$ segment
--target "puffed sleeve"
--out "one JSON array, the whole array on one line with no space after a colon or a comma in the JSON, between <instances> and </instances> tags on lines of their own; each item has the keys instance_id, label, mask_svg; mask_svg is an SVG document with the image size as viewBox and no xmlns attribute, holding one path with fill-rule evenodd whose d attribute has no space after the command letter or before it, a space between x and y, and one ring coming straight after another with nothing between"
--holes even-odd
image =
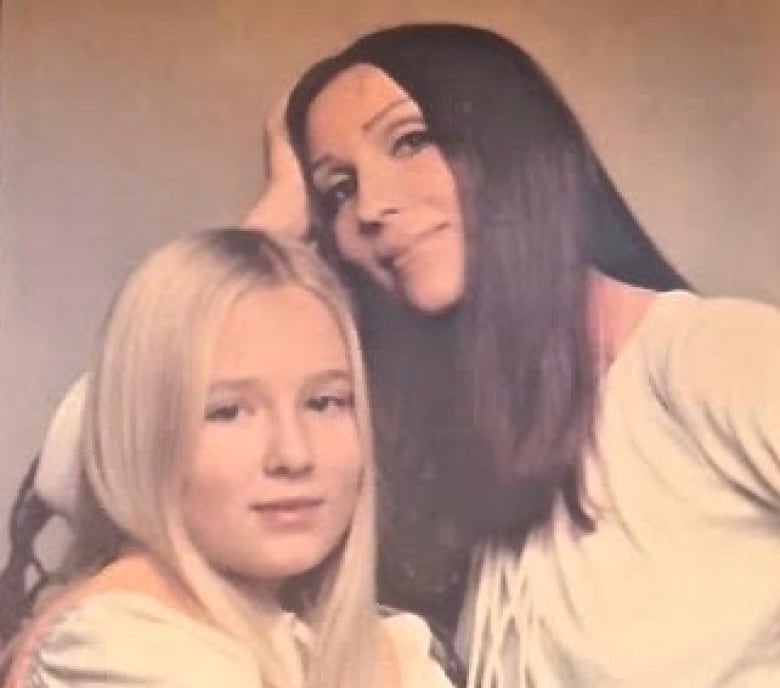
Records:
<instances>
[{"instance_id":1,"label":"puffed sleeve","mask_svg":"<svg viewBox=\"0 0 780 688\"><path fill-rule=\"evenodd\" d=\"M239 688L262 688L251 655L232 639L218 631L138 595L108 593L92 597L65 612L50 625L27 660L20 688L101 688L127 686L139 688L213 688L218 685Z\"/></svg>"},{"instance_id":2,"label":"puffed sleeve","mask_svg":"<svg viewBox=\"0 0 780 688\"><path fill-rule=\"evenodd\" d=\"M774 511L780 508L780 312L770 306L738 299L702 299L673 340L669 348L663 375L666 403L685 429L690 440L714 470L736 490Z\"/></svg>"},{"instance_id":3,"label":"puffed sleeve","mask_svg":"<svg viewBox=\"0 0 780 688\"><path fill-rule=\"evenodd\" d=\"M452 688L452 684L447 677L440 664L432 656L432 634L426 622L419 616L409 613L398 613L383 619L382 628L392 643L400 674L400 688Z\"/></svg>"}]
</instances>

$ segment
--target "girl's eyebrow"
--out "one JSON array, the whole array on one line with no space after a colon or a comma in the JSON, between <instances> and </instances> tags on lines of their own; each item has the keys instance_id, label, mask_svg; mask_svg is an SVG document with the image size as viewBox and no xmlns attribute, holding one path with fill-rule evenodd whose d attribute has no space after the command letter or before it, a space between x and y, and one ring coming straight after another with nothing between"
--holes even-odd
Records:
<instances>
[{"instance_id":1,"label":"girl's eyebrow","mask_svg":"<svg viewBox=\"0 0 780 688\"><path fill-rule=\"evenodd\" d=\"M208 394L230 393L254 391L263 386L258 379L248 377L246 378L228 378L215 380L208 388ZM348 369L336 368L327 368L311 374L311 380L320 383L327 383L333 381L342 381L352 383L352 375Z\"/></svg>"},{"instance_id":2,"label":"girl's eyebrow","mask_svg":"<svg viewBox=\"0 0 780 688\"><path fill-rule=\"evenodd\" d=\"M215 394L229 392L238 392L251 391L257 387L257 380L250 378L226 378L216 380L209 385L208 390L208 394Z\"/></svg>"},{"instance_id":3,"label":"girl's eyebrow","mask_svg":"<svg viewBox=\"0 0 780 688\"><path fill-rule=\"evenodd\" d=\"M341 382L352 383L352 376L349 370L338 368L321 370L312 376L312 381L318 384L326 384L332 382Z\"/></svg>"}]
</instances>

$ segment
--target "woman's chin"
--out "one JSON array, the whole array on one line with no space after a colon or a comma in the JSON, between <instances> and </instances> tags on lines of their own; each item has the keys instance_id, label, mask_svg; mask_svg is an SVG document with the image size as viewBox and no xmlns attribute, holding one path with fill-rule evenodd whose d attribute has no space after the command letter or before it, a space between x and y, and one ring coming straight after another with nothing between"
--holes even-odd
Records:
<instances>
[{"instance_id":1,"label":"woman's chin","mask_svg":"<svg viewBox=\"0 0 780 688\"><path fill-rule=\"evenodd\" d=\"M437 315L449 310L460 302L463 296L463 280L458 278L448 279L432 279L416 282L408 281L402 284L402 296L405 303L414 310L426 315Z\"/></svg>"}]
</instances>

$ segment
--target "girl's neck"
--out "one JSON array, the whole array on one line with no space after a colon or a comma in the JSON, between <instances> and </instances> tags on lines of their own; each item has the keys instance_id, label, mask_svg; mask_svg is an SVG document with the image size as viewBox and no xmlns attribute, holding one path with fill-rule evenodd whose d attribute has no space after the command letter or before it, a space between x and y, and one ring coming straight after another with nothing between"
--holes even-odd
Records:
<instances>
[{"instance_id":1,"label":"girl's neck","mask_svg":"<svg viewBox=\"0 0 780 688\"><path fill-rule=\"evenodd\" d=\"M117 559L92 578L90 590L121 589L138 592L154 598L166 605L202 621L208 621L208 616L199 603L158 558L149 552L139 547L129 547ZM268 588L232 578L231 583L242 593L247 602L267 611L277 611L278 605L275 596Z\"/></svg>"},{"instance_id":2,"label":"girl's neck","mask_svg":"<svg viewBox=\"0 0 780 688\"><path fill-rule=\"evenodd\" d=\"M593 269L589 282L590 294L590 314L592 338L595 344L599 371L604 373L622 350L646 315L658 292L628 284L609 277Z\"/></svg>"},{"instance_id":3,"label":"girl's neck","mask_svg":"<svg viewBox=\"0 0 780 688\"><path fill-rule=\"evenodd\" d=\"M258 610L262 610L267 613L279 612L283 611L280 600L281 584L268 582L260 582L229 574L223 574L233 587L242 594L245 600Z\"/></svg>"},{"instance_id":4,"label":"girl's neck","mask_svg":"<svg viewBox=\"0 0 780 688\"><path fill-rule=\"evenodd\" d=\"M118 558L87 580L83 588L83 592L94 592L114 590L122 590L139 593L155 599L192 617L203 618L203 612L193 598L189 595L171 572L153 555L140 547L130 546L125 548Z\"/></svg>"}]
</instances>

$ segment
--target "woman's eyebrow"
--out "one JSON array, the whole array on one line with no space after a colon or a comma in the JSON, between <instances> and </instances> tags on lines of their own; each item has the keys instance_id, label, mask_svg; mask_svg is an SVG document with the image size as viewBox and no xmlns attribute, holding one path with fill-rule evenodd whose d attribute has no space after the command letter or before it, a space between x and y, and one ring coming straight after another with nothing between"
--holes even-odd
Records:
<instances>
[{"instance_id":1,"label":"woman's eyebrow","mask_svg":"<svg viewBox=\"0 0 780 688\"><path fill-rule=\"evenodd\" d=\"M386 116L396 108L412 101L407 97L403 97L391 102L382 108L365 122L361 126L362 130L367 133L381 121Z\"/></svg>"},{"instance_id":2,"label":"woman's eyebrow","mask_svg":"<svg viewBox=\"0 0 780 688\"><path fill-rule=\"evenodd\" d=\"M364 133L368 133L395 109L405 104L414 102L409 98L404 96L389 103L369 118L368 120L361 124L361 129ZM327 166L337 164L337 160L327 153L314 160L311 164L311 174L314 175L320 169Z\"/></svg>"}]
</instances>

